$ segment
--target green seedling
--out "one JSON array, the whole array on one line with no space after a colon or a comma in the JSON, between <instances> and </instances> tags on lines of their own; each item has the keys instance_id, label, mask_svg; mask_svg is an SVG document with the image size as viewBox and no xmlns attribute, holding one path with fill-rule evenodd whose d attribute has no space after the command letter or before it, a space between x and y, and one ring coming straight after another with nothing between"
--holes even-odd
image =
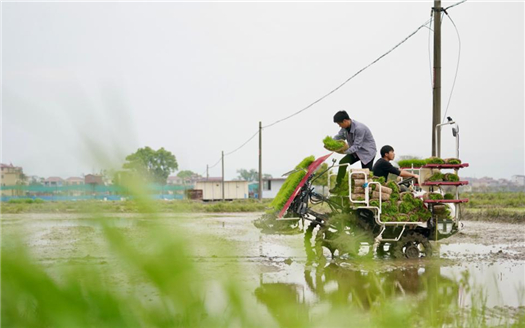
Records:
<instances>
[{"instance_id":1,"label":"green seedling","mask_svg":"<svg viewBox=\"0 0 525 328\"><path fill-rule=\"evenodd\" d=\"M462 163L463 162L459 159L455 158L448 158L450 159L446 159L445 162L447 164L452 164L457 165Z\"/></svg>"},{"instance_id":2,"label":"green seedling","mask_svg":"<svg viewBox=\"0 0 525 328\"><path fill-rule=\"evenodd\" d=\"M431 193L428 195L430 200L441 200L443 199L443 195L436 193Z\"/></svg>"},{"instance_id":3,"label":"green seedling","mask_svg":"<svg viewBox=\"0 0 525 328\"><path fill-rule=\"evenodd\" d=\"M306 174L307 169L312 162L316 160L314 156L309 156L302 160L296 167L296 172L290 174L285 181L282 186L278 193L269 206L273 208L270 212L275 212L281 210Z\"/></svg>"},{"instance_id":4,"label":"green seedling","mask_svg":"<svg viewBox=\"0 0 525 328\"><path fill-rule=\"evenodd\" d=\"M445 161L442 159L438 157L430 157L425 160L426 162L426 164L445 164Z\"/></svg>"},{"instance_id":5,"label":"green seedling","mask_svg":"<svg viewBox=\"0 0 525 328\"><path fill-rule=\"evenodd\" d=\"M450 193L446 193L444 196L444 199L447 200L452 200L456 197L454 195Z\"/></svg>"},{"instance_id":6,"label":"green seedling","mask_svg":"<svg viewBox=\"0 0 525 328\"><path fill-rule=\"evenodd\" d=\"M443 175L443 180L445 181L452 182L456 182L460 181L460 179L458 175L453 173L448 173Z\"/></svg>"},{"instance_id":7,"label":"green seedling","mask_svg":"<svg viewBox=\"0 0 525 328\"><path fill-rule=\"evenodd\" d=\"M398 165L403 168L409 168L413 167L415 168L425 166L423 165L427 164L425 160L419 159L408 159L406 160L402 160L398 161Z\"/></svg>"},{"instance_id":8,"label":"green seedling","mask_svg":"<svg viewBox=\"0 0 525 328\"><path fill-rule=\"evenodd\" d=\"M345 142L342 140L336 140L329 136L327 136L327 137L323 139L323 141L325 148L332 151L336 151L344 147L345 146Z\"/></svg>"},{"instance_id":9,"label":"green seedling","mask_svg":"<svg viewBox=\"0 0 525 328\"><path fill-rule=\"evenodd\" d=\"M440 172L435 172L432 176L427 179L428 181L435 182L439 182L443 181L443 174Z\"/></svg>"}]
</instances>

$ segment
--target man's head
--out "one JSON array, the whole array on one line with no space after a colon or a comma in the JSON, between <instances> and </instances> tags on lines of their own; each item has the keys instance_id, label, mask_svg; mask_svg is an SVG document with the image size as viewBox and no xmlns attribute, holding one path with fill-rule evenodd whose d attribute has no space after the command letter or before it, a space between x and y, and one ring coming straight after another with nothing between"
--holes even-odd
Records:
<instances>
[{"instance_id":1,"label":"man's head","mask_svg":"<svg viewBox=\"0 0 525 328\"><path fill-rule=\"evenodd\" d=\"M390 145L386 145L382 147L380 151L381 157L385 159L385 160L392 161L395 157L395 153L393 147L389 146Z\"/></svg>"},{"instance_id":2,"label":"man's head","mask_svg":"<svg viewBox=\"0 0 525 328\"><path fill-rule=\"evenodd\" d=\"M351 125L351 121L349 116L347 112L345 111L338 111L334 116L334 122L338 124L341 128L347 128Z\"/></svg>"}]
</instances>

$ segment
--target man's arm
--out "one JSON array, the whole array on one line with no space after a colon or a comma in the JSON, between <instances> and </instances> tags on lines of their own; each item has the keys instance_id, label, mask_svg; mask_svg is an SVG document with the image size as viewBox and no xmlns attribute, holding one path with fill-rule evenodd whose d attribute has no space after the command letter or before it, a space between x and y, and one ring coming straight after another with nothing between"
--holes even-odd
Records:
<instances>
[{"instance_id":1,"label":"man's arm","mask_svg":"<svg viewBox=\"0 0 525 328\"><path fill-rule=\"evenodd\" d=\"M355 132L355 136L353 142L353 144L349 147L350 148L344 152L347 154L351 154L357 152L358 149L363 147L362 146L365 134L365 129L356 129Z\"/></svg>"},{"instance_id":2,"label":"man's arm","mask_svg":"<svg viewBox=\"0 0 525 328\"><path fill-rule=\"evenodd\" d=\"M412 177L418 179L419 179L419 176L415 174L413 174L405 170L401 170L395 167L389 162L388 161L387 171L390 173L406 178Z\"/></svg>"},{"instance_id":3,"label":"man's arm","mask_svg":"<svg viewBox=\"0 0 525 328\"><path fill-rule=\"evenodd\" d=\"M405 170L401 170L399 176L408 178L411 177L415 178L419 180L419 176L415 174L409 172Z\"/></svg>"},{"instance_id":4,"label":"man's arm","mask_svg":"<svg viewBox=\"0 0 525 328\"><path fill-rule=\"evenodd\" d=\"M336 135L332 138L335 140L345 140L346 142L346 138L344 136L343 128L342 130L341 128L337 135Z\"/></svg>"}]
</instances>

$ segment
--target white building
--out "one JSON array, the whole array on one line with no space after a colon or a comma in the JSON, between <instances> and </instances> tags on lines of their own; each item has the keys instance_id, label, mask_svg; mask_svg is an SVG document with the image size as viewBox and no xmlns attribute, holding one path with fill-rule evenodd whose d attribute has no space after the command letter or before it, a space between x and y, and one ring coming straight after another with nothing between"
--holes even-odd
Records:
<instances>
[{"instance_id":1,"label":"white building","mask_svg":"<svg viewBox=\"0 0 525 328\"><path fill-rule=\"evenodd\" d=\"M203 191L203 200L205 201L222 200L222 183L221 178L210 178L206 180L197 181L194 189L201 190ZM249 196L248 181L225 181L224 186L225 200L243 199L247 199Z\"/></svg>"},{"instance_id":2,"label":"white building","mask_svg":"<svg viewBox=\"0 0 525 328\"><path fill-rule=\"evenodd\" d=\"M513 175L511 179L512 183L513 183L520 186L525 186L525 175Z\"/></svg>"},{"instance_id":3,"label":"white building","mask_svg":"<svg viewBox=\"0 0 525 328\"><path fill-rule=\"evenodd\" d=\"M275 197L279 191L283 184L286 179L284 178L271 178L269 179L263 179L263 198L275 198Z\"/></svg>"}]
</instances>

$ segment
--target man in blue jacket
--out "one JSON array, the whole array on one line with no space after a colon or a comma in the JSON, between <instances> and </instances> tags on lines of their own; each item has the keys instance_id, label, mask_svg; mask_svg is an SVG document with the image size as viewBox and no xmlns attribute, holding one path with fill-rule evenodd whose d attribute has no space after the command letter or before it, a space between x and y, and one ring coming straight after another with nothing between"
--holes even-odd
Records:
<instances>
[{"instance_id":1,"label":"man in blue jacket","mask_svg":"<svg viewBox=\"0 0 525 328\"><path fill-rule=\"evenodd\" d=\"M350 164L339 167L335 188L331 189L331 192L337 192L340 188L341 183L346 173L348 166L353 164L358 161L361 161L362 168L367 168L372 170L373 166L373 162L377 152L375 140L369 128L364 124L351 119L346 111L339 111L334 116L334 121L341 129L337 135L333 137L336 140L346 140L347 144L346 146L336 152L347 155L340 160L339 164Z\"/></svg>"}]
</instances>

